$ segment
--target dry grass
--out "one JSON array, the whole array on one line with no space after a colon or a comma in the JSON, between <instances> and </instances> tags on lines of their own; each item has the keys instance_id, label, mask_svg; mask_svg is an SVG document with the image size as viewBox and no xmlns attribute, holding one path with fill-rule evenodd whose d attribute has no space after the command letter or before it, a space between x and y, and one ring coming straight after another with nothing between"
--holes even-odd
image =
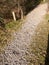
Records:
<instances>
[{"instance_id":1,"label":"dry grass","mask_svg":"<svg viewBox=\"0 0 49 65\"><path fill-rule=\"evenodd\" d=\"M23 23L23 21L21 20L17 21L15 21L9 22L9 23L5 25L6 31L5 29L1 27L0 30L0 51L4 50L4 49L8 42L10 42L12 38L12 32L15 31L17 31L20 27L21 29L21 27Z\"/></svg>"}]
</instances>

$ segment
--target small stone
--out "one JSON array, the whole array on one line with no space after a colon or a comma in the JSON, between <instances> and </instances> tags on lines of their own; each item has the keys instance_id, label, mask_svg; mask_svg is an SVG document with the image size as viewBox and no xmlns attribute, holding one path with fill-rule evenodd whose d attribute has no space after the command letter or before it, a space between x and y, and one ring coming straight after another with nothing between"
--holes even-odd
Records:
<instances>
[{"instance_id":1,"label":"small stone","mask_svg":"<svg viewBox=\"0 0 49 65\"><path fill-rule=\"evenodd\" d=\"M9 64L4 64L7 65Z\"/></svg>"},{"instance_id":2,"label":"small stone","mask_svg":"<svg viewBox=\"0 0 49 65\"><path fill-rule=\"evenodd\" d=\"M19 54L19 52L13 51L13 54Z\"/></svg>"}]
</instances>

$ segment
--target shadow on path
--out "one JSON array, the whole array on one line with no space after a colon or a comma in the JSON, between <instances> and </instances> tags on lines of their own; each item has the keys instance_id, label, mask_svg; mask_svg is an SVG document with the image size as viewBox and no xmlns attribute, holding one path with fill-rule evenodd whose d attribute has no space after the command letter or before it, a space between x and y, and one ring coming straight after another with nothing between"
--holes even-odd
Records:
<instances>
[{"instance_id":1,"label":"shadow on path","mask_svg":"<svg viewBox=\"0 0 49 65\"><path fill-rule=\"evenodd\" d=\"M49 65L49 33L48 36L48 41L47 52L45 60L45 65Z\"/></svg>"}]
</instances>

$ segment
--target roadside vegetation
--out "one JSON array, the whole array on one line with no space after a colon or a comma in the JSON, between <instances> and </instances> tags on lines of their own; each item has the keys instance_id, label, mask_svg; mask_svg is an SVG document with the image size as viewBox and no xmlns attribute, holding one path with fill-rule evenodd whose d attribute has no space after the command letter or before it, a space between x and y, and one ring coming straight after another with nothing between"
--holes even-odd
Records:
<instances>
[{"instance_id":1,"label":"roadside vegetation","mask_svg":"<svg viewBox=\"0 0 49 65\"><path fill-rule=\"evenodd\" d=\"M46 14L45 20L46 20L48 24L47 23L48 29L48 35L49 33L49 14Z\"/></svg>"},{"instance_id":2,"label":"roadside vegetation","mask_svg":"<svg viewBox=\"0 0 49 65\"><path fill-rule=\"evenodd\" d=\"M5 27L7 30L12 30L10 31L14 30L18 30L21 26L23 22L23 20L19 20L15 21L12 21L6 24Z\"/></svg>"},{"instance_id":3,"label":"roadside vegetation","mask_svg":"<svg viewBox=\"0 0 49 65\"><path fill-rule=\"evenodd\" d=\"M12 37L12 31L16 31L19 30L24 22L23 20L17 20L19 21L15 21L7 22L9 23L5 24L5 28L4 28L0 26L0 51L3 51L5 47L11 39Z\"/></svg>"}]
</instances>

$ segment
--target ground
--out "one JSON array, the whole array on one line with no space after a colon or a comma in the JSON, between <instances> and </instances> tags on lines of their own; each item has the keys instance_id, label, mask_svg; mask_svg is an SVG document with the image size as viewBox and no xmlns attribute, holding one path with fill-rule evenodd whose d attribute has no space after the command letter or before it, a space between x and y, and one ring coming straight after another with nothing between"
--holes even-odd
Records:
<instances>
[{"instance_id":1,"label":"ground","mask_svg":"<svg viewBox=\"0 0 49 65\"><path fill-rule=\"evenodd\" d=\"M42 56L45 56L44 53L46 53L40 50L44 50L43 49L43 47L47 46L43 44L45 43L46 45L47 41L47 31L46 33L47 29L47 23L48 22L44 21L45 16L44 18L45 13L46 15L47 4L41 4L39 5L32 11L27 15L24 21L25 21L24 25L23 23L21 27L18 31L13 31L12 36L12 37L11 41L8 42L6 47L4 48L4 52L0 54L0 65L41 65L39 64L43 63L44 59ZM42 44L41 41L44 41ZM44 49L45 50L46 50L46 48ZM46 39L45 37L46 35ZM40 47L39 45L40 43ZM43 52L43 55L42 54Z\"/></svg>"}]
</instances>

